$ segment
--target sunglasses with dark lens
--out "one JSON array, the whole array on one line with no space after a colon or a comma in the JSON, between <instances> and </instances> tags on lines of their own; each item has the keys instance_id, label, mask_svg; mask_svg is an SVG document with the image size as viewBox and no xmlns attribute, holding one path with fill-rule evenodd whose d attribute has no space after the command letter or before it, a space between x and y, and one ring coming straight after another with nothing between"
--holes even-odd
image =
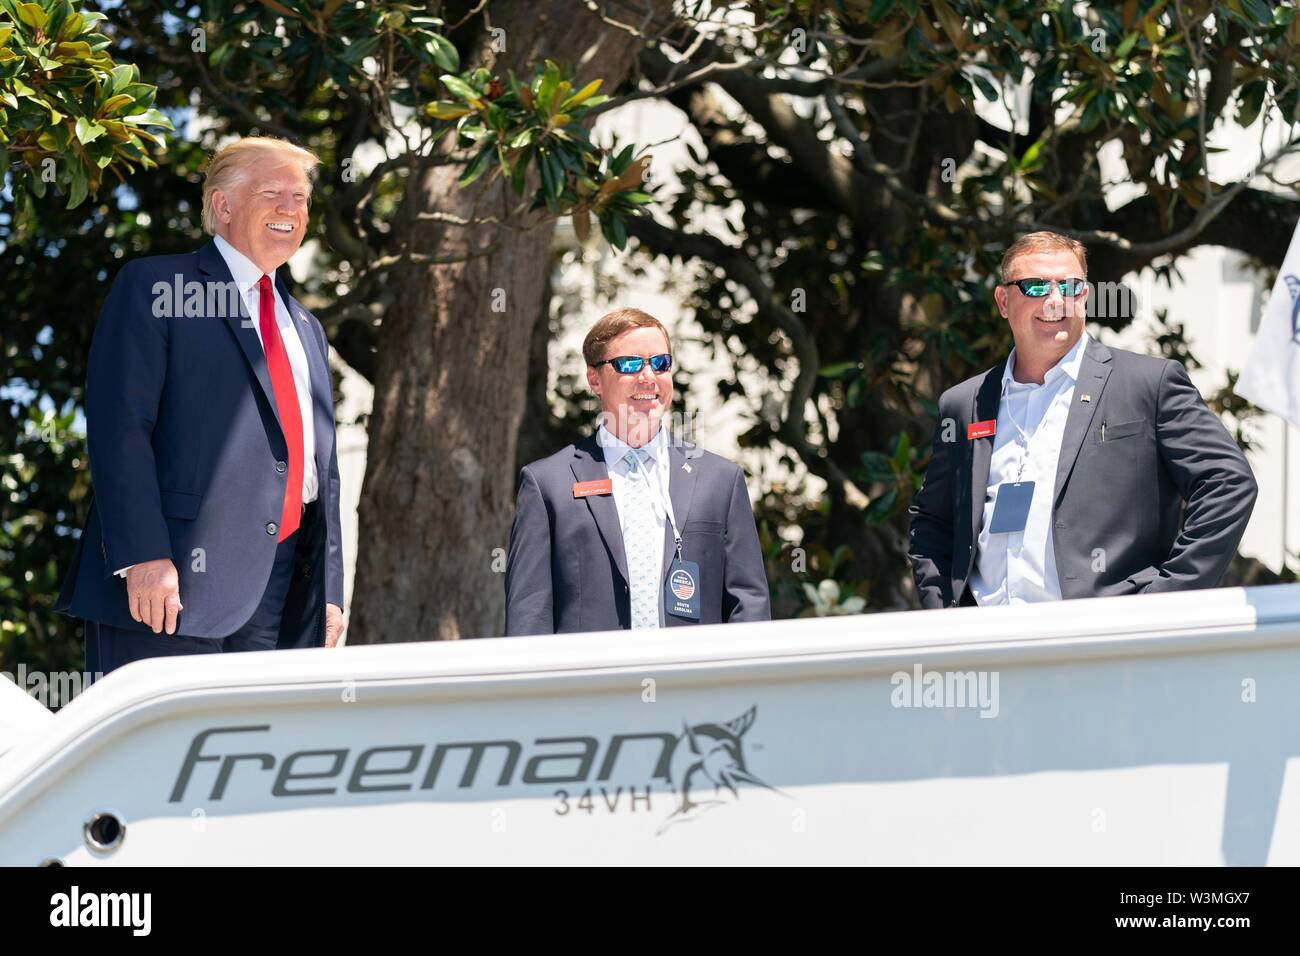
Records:
<instances>
[{"instance_id":1,"label":"sunglasses with dark lens","mask_svg":"<svg viewBox=\"0 0 1300 956\"><path fill-rule=\"evenodd\" d=\"M1000 284L1004 286L1015 285L1027 297L1036 298L1047 297L1050 293L1053 282L1058 286L1063 297L1073 297L1082 293L1087 285L1085 280L1077 278L1069 278L1061 280L1053 280L1034 277L1016 280L1010 280Z\"/></svg>"},{"instance_id":2,"label":"sunglasses with dark lens","mask_svg":"<svg viewBox=\"0 0 1300 956\"><path fill-rule=\"evenodd\" d=\"M641 372L647 359L641 356L619 356L595 363L593 367L598 367L605 364L611 364L617 373L626 375L637 374ZM668 353L662 353L647 357L652 371L658 373L668 371L672 366L672 356Z\"/></svg>"}]
</instances>

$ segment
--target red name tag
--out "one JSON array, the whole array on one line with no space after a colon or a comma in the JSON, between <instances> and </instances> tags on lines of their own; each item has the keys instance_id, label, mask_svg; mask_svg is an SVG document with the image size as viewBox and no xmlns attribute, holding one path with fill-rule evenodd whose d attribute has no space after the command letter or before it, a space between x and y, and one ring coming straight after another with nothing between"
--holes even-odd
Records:
<instances>
[{"instance_id":1,"label":"red name tag","mask_svg":"<svg viewBox=\"0 0 1300 956\"><path fill-rule=\"evenodd\" d=\"M612 480L606 479L583 482L574 482L573 487L573 496L578 499L593 495L605 495L612 494Z\"/></svg>"},{"instance_id":2,"label":"red name tag","mask_svg":"<svg viewBox=\"0 0 1300 956\"><path fill-rule=\"evenodd\" d=\"M994 435L996 431L996 419L995 419L968 424L967 431L968 440L976 439Z\"/></svg>"}]
</instances>

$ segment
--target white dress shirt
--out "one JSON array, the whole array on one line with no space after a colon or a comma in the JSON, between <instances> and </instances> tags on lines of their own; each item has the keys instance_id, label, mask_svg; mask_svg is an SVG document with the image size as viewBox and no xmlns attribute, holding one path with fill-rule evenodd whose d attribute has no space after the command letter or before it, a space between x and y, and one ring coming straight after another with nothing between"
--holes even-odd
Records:
<instances>
[{"instance_id":1,"label":"white dress shirt","mask_svg":"<svg viewBox=\"0 0 1300 956\"><path fill-rule=\"evenodd\" d=\"M275 315L294 380L302 417L304 463L302 501L305 505L318 497L319 483L315 459L314 423L309 368L306 352L297 328L274 282L272 274L272 288L275 304ZM259 282L264 272L223 238L217 235L215 243L239 287L254 328L261 343Z\"/></svg>"},{"instance_id":2,"label":"white dress shirt","mask_svg":"<svg viewBox=\"0 0 1300 956\"><path fill-rule=\"evenodd\" d=\"M301 338L287 308L274 284L274 275L271 275L276 318L294 380L302 417L304 464L302 500L304 504L315 500L318 495L319 483L314 454L314 423L308 361ZM260 295L259 282L263 272L221 236L215 236L215 243L238 285L259 341L263 341L260 326ZM123 578L133 565L114 572Z\"/></svg>"},{"instance_id":3,"label":"white dress shirt","mask_svg":"<svg viewBox=\"0 0 1300 956\"><path fill-rule=\"evenodd\" d=\"M1045 375L1043 384L1018 382L1014 376L1016 349L1011 350L1004 372L975 566L968 584L978 605L1029 603L1062 599L1053 547L1052 506L1058 461L1066 423L1088 338L1086 330L1072 349ZM1024 531L995 534L989 533L999 485L1019 480L1036 482Z\"/></svg>"},{"instance_id":4,"label":"white dress shirt","mask_svg":"<svg viewBox=\"0 0 1300 956\"><path fill-rule=\"evenodd\" d=\"M654 511L656 535L653 544L656 559L655 568L662 568L667 524L667 509L671 509L671 501L668 496L670 467L666 429L662 428L641 448L653 457L645 464L655 505ZM603 451L611 484L614 501L619 515L620 528L626 542L627 523L624 514L624 505L629 469L626 455L633 449L602 425L597 430L597 440ZM662 624L662 594L660 594L660 615Z\"/></svg>"}]
</instances>

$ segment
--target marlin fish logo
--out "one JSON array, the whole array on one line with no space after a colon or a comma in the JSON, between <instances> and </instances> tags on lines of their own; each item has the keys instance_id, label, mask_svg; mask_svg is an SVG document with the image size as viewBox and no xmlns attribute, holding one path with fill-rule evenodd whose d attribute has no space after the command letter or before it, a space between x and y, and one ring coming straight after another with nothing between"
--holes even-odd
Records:
<instances>
[{"instance_id":1,"label":"marlin fish logo","mask_svg":"<svg viewBox=\"0 0 1300 956\"><path fill-rule=\"evenodd\" d=\"M1300 278L1294 275L1284 275L1283 280L1291 297L1292 307L1291 317L1292 339L1294 343L1300 344Z\"/></svg>"},{"instance_id":2,"label":"marlin fish logo","mask_svg":"<svg viewBox=\"0 0 1300 956\"><path fill-rule=\"evenodd\" d=\"M779 789L756 777L746 769L743 747L743 737L756 720L756 704L739 717L725 724L706 723L691 725L685 723L671 758L669 781L679 785L681 799L678 807L664 822L656 833L661 834L673 824L692 820L707 810L731 801L722 798L723 790L729 791L733 800L739 798L738 785L745 783L782 793ZM712 798L696 799L691 790L706 790L711 783L713 790Z\"/></svg>"}]
</instances>

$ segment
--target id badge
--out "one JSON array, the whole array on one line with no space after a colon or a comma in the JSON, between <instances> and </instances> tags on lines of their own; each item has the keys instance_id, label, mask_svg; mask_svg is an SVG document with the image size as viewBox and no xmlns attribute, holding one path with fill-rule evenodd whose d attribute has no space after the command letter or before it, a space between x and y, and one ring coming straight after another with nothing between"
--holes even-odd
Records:
<instances>
[{"instance_id":1,"label":"id badge","mask_svg":"<svg viewBox=\"0 0 1300 956\"><path fill-rule=\"evenodd\" d=\"M674 558L671 564L665 585L665 610L667 614L698 621L700 617L700 592L699 567L697 563Z\"/></svg>"},{"instance_id":2,"label":"id badge","mask_svg":"<svg viewBox=\"0 0 1300 956\"><path fill-rule=\"evenodd\" d=\"M1033 496L1035 481L1023 481L1021 482L1004 482L999 486L995 503L995 507L989 530L991 534L1012 533L1024 532Z\"/></svg>"}]
</instances>

